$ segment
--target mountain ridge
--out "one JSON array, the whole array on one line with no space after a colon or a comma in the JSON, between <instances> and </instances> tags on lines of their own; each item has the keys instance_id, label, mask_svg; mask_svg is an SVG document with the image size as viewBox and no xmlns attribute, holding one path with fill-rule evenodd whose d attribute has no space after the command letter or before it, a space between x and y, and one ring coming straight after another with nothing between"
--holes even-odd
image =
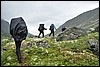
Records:
<instances>
[{"instance_id":1,"label":"mountain ridge","mask_svg":"<svg viewBox=\"0 0 100 67\"><path fill-rule=\"evenodd\" d=\"M1 35L4 36L9 36L10 35L9 26L9 22L1 18Z\"/></svg>"},{"instance_id":2,"label":"mountain ridge","mask_svg":"<svg viewBox=\"0 0 100 67\"><path fill-rule=\"evenodd\" d=\"M77 16L67 21L59 27L58 28L55 32L55 34L59 34L57 33L61 32L61 29L64 27L71 28L72 27L76 27L74 26L85 29L93 28L97 28L95 27L99 26L99 8L94 9L89 11L83 12L85 13L80 14ZM91 25L91 26L90 27L90 25Z\"/></svg>"}]
</instances>

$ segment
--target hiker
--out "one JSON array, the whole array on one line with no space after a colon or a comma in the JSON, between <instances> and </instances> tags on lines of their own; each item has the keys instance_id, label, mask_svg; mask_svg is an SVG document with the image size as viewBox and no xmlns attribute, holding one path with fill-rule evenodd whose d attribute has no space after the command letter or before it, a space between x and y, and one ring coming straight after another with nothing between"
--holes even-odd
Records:
<instances>
[{"instance_id":1,"label":"hiker","mask_svg":"<svg viewBox=\"0 0 100 67\"><path fill-rule=\"evenodd\" d=\"M26 37L28 33L27 27L25 22L22 17L17 17L19 18L15 18L11 19L10 28L10 33L14 39L15 40L16 48L16 52L17 58L19 62L20 63L21 63L21 59L22 59L20 50L21 42L26 39Z\"/></svg>"},{"instance_id":2,"label":"hiker","mask_svg":"<svg viewBox=\"0 0 100 67\"><path fill-rule=\"evenodd\" d=\"M52 32L48 35L51 36L52 33L54 38L54 29L55 29L57 28L53 25L55 24L51 24L49 30Z\"/></svg>"},{"instance_id":3,"label":"hiker","mask_svg":"<svg viewBox=\"0 0 100 67\"><path fill-rule=\"evenodd\" d=\"M39 33L38 37L39 39L42 32L42 37L44 37L44 30L48 30L44 27L44 24L40 24L38 29Z\"/></svg>"}]
</instances>

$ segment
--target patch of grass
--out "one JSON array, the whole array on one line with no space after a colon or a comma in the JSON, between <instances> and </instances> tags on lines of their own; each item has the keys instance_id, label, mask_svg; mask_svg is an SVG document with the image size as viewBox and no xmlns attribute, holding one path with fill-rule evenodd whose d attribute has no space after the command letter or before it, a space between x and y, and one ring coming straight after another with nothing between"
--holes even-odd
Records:
<instances>
[{"instance_id":1,"label":"patch of grass","mask_svg":"<svg viewBox=\"0 0 100 67\"><path fill-rule=\"evenodd\" d=\"M60 41L56 42L55 39L56 38L27 38L23 43L23 45L26 45L24 46L22 46L21 49L22 56L24 59L23 63L21 64L18 63L17 57L15 51L16 50L12 48L10 44L9 46L9 50L6 51L2 50L1 53L1 66L99 66L99 58L95 55L88 49L89 47L86 42L90 39L93 38L93 39L97 39L99 38L99 34L97 32L93 32L87 35L82 36L77 39L73 40L64 41ZM32 43L40 41L40 40L42 41L47 40L50 45L50 48L38 47L40 46L33 45L29 48L26 47L27 42L31 42ZM9 40L2 43L1 47L2 45L1 49L8 46L7 43L10 43L15 41L11 41Z\"/></svg>"}]
</instances>

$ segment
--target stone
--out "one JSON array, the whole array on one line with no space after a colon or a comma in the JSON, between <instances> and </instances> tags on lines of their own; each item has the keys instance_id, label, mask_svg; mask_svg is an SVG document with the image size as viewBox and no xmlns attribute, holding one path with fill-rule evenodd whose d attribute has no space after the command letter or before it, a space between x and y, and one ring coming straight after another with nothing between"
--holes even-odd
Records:
<instances>
[{"instance_id":1,"label":"stone","mask_svg":"<svg viewBox=\"0 0 100 67\"><path fill-rule=\"evenodd\" d=\"M27 42L27 48L31 47L32 45L33 44L29 42L28 44Z\"/></svg>"},{"instance_id":2,"label":"stone","mask_svg":"<svg viewBox=\"0 0 100 67\"><path fill-rule=\"evenodd\" d=\"M36 45L41 47L50 48L50 44L49 46L48 41L44 40L45 41L40 41L36 42Z\"/></svg>"},{"instance_id":3,"label":"stone","mask_svg":"<svg viewBox=\"0 0 100 67\"><path fill-rule=\"evenodd\" d=\"M59 34L58 35L56 40L59 41L61 41L66 40L64 41L69 40L73 40L85 34L87 34L87 31L83 29L75 27L74 27L67 29Z\"/></svg>"},{"instance_id":4,"label":"stone","mask_svg":"<svg viewBox=\"0 0 100 67\"><path fill-rule=\"evenodd\" d=\"M93 39L88 40L87 42L90 46L90 47L94 54L98 55L99 57L99 40Z\"/></svg>"}]
</instances>

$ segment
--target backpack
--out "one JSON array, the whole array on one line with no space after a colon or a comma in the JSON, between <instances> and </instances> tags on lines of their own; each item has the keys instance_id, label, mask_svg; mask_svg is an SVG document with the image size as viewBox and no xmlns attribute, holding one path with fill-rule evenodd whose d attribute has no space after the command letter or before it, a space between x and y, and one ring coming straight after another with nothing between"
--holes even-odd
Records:
<instances>
[{"instance_id":1,"label":"backpack","mask_svg":"<svg viewBox=\"0 0 100 67\"><path fill-rule=\"evenodd\" d=\"M51 24L51 30L54 30L54 24Z\"/></svg>"},{"instance_id":2,"label":"backpack","mask_svg":"<svg viewBox=\"0 0 100 67\"><path fill-rule=\"evenodd\" d=\"M18 17L20 18L15 18L11 19L10 28L10 33L12 36L16 41L20 41L25 40L28 33L27 27L25 22L22 17Z\"/></svg>"},{"instance_id":3,"label":"backpack","mask_svg":"<svg viewBox=\"0 0 100 67\"><path fill-rule=\"evenodd\" d=\"M44 24L40 24L38 29L39 31L43 31L44 29Z\"/></svg>"}]
</instances>

